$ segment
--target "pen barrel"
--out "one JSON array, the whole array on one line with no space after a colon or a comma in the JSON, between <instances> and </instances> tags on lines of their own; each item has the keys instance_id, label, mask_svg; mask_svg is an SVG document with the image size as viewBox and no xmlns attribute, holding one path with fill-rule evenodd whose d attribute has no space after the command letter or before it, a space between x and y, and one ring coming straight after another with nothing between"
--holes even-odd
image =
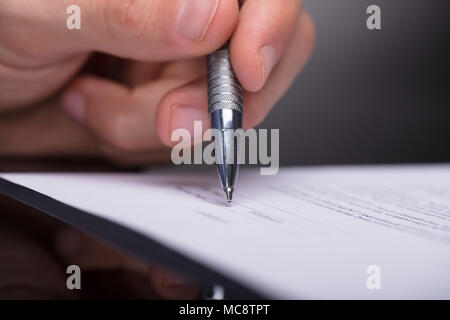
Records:
<instances>
[{"instance_id":1,"label":"pen barrel","mask_svg":"<svg viewBox=\"0 0 450 320\"><path fill-rule=\"evenodd\" d=\"M208 56L208 98L209 112L210 114L218 110L224 110L228 109L237 111L241 113L243 112L243 90L236 76L231 62L231 58L229 50L229 42L221 48Z\"/></svg>"}]
</instances>

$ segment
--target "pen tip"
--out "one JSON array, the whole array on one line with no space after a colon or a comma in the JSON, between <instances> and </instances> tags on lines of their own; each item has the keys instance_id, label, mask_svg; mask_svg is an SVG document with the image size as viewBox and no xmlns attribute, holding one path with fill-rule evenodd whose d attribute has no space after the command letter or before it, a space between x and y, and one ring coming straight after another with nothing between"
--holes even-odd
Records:
<instances>
[{"instance_id":1,"label":"pen tip","mask_svg":"<svg viewBox=\"0 0 450 320\"><path fill-rule=\"evenodd\" d=\"M229 187L225 188L224 189L227 199L227 201L230 202L232 201L233 192L233 188Z\"/></svg>"}]
</instances>

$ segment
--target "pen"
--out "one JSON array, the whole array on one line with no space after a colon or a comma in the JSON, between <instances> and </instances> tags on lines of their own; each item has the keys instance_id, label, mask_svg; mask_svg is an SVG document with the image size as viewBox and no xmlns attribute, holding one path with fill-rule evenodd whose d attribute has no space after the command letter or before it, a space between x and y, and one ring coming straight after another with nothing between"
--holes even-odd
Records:
<instances>
[{"instance_id":1,"label":"pen","mask_svg":"<svg viewBox=\"0 0 450 320\"><path fill-rule=\"evenodd\" d=\"M233 70L229 49L229 42L221 48L208 56L208 102L212 128L220 131L222 134L215 137L216 155L216 159L218 159L217 168L221 185L226 194L228 203L232 201L233 193L237 179L239 169L239 165L237 161L237 145L235 142L235 129L242 129L243 95L243 90Z\"/></svg>"},{"instance_id":2,"label":"pen","mask_svg":"<svg viewBox=\"0 0 450 320\"><path fill-rule=\"evenodd\" d=\"M232 66L229 48L229 42L221 48L208 56L208 97L209 113L211 120L211 127L221 132L221 135L215 137L215 151L216 153L217 167L221 185L226 194L228 203L232 201L233 193L237 179L239 169L239 165L237 161L237 145L235 142L235 129L242 129L243 95L243 90L235 74Z\"/></svg>"}]
</instances>

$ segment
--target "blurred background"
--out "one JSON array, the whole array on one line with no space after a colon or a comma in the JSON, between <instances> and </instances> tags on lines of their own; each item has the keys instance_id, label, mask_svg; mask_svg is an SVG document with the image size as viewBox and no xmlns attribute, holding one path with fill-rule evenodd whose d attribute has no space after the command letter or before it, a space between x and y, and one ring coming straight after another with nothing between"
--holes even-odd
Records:
<instances>
[{"instance_id":1,"label":"blurred background","mask_svg":"<svg viewBox=\"0 0 450 320\"><path fill-rule=\"evenodd\" d=\"M450 94L449 90L450 52L450 30L449 26L450 0L392 0L388 1L372 0L305 0L305 5L315 20L317 31L316 51L311 61L290 90L260 128L280 128L280 160L282 165L311 164L436 162L450 162ZM366 8L372 4L380 5L382 13L382 30L368 30L366 26Z\"/></svg>"}]
</instances>

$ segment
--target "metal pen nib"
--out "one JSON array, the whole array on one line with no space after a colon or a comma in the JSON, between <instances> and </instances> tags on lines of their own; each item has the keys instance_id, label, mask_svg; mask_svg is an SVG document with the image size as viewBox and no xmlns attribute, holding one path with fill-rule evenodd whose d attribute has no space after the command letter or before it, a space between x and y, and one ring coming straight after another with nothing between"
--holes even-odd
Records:
<instances>
[{"instance_id":1,"label":"metal pen nib","mask_svg":"<svg viewBox=\"0 0 450 320\"><path fill-rule=\"evenodd\" d=\"M233 188L229 187L227 188L224 189L224 190L226 194L227 200L228 202L232 202L233 190Z\"/></svg>"},{"instance_id":2,"label":"metal pen nib","mask_svg":"<svg viewBox=\"0 0 450 320\"><path fill-rule=\"evenodd\" d=\"M220 136L215 136L215 140L217 167L221 185L226 194L228 202L232 201L233 192L237 178L239 169L237 144L235 142L236 137L235 130L242 128L243 98L243 90L233 70L228 43L221 48L208 56L208 96L209 112L211 120L211 127L221 133Z\"/></svg>"}]
</instances>

